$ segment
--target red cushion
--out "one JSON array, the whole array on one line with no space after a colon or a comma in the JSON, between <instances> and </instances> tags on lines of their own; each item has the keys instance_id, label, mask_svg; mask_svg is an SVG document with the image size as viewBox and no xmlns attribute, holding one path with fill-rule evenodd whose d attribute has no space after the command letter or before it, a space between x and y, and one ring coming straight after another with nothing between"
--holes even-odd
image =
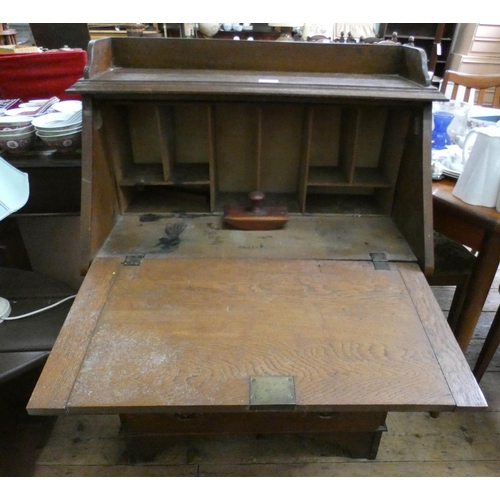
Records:
<instances>
[{"instance_id":1,"label":"red cushion","mask_svg":"<svg viewBox=\"0 0 500 500\"><path fill-rule=\"evenodd\" d=\"M0 54L0 98L4 99L19 98L24 101L32 99L49 98L55 96L62 100L69 99L80 99L79 95L66 93L66 90L82 77L87 58L87 52L79 49L68 51L53 51L37 53L15 54Z\"/></svg>"}]
</instances>

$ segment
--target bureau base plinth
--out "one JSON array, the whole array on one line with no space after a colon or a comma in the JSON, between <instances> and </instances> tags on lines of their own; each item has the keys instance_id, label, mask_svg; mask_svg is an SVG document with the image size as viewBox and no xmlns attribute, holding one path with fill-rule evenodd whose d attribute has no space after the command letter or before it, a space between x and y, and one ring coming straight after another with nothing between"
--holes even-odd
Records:
<instances>
[{"instance_id":1,"label":"bureau base plinth","mask_svg":"<svg viewBox=\"0 0 500 500\"><path fill-rule=\"evenodd\" d=\"M277 435L284 436L291 435L299 439L315 439L326 445L326 452L331 456L345 456L357 459L368 459L372 460L376 458L382 434L387 430L385 423L387 412L271 412L260 412L144 414L120 414L121 430L126 446L127 455L132 462L144 462L153 461L158 454L182 440L191 439L247 435L249 439Z\"/></svg>"}]
</instances>

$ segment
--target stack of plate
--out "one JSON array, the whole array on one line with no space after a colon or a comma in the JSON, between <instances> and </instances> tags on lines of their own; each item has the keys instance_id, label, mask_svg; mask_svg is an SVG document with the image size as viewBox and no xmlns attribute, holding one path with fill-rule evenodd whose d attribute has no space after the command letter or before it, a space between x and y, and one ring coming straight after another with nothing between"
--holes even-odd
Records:
<instances>
[{"instance_id":1,"label":"stack of plate","mask_svg":"<svg viewBox=\"0 0 500 500\"><path fill-rule=\"evenodd\" d=\"M82 119L81 104L80 102L80 109L75 111L67 112L61 112L49 113L36 118L32 122L35 128L37 136L45 143L52 148L54 148L60 152L70 152L80 146L81 142Z\"/></svg>"},{"instance_id":2,"label":"stack of plate","mask_svg":"<svg viewBox=\"0 0 500 500\"><path fill-rule=\"evenodd\" d=\"M462 172L462 171L452 169L450 168L444 167L441 169L441 173L446 176L452 178L458 179L460 176Z\"/></svg>"}]
</instances>

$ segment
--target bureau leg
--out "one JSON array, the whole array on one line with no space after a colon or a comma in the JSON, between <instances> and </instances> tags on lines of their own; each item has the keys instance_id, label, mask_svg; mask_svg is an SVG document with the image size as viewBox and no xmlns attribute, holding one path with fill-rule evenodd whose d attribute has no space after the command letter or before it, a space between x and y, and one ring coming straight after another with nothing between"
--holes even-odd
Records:
<instances>
[{"instance_id":1,"label":"bureau leg","mask_svg":"<svg viewBox=\"0 0 500 500\"><path fill-rule=\"evenodd\" d=\"M383 425L373 432L351 432L326 434L317 436L317 438L332 444L335 450L340 448L342 456L357 459L364 459L375 460L377 456L382 434L387 431L387 427Z\"/></svg>"}]
</instances>

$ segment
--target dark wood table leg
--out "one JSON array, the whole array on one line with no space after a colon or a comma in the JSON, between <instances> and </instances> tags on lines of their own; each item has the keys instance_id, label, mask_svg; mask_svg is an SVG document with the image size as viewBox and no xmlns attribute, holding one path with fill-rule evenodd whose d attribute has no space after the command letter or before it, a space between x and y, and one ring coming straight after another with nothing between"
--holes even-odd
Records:
<instances>
[{"instance_id":1,"label":"dark wood table leg","mask_svg":"<svg viewBox=\"0 0 500 500\"><path fill-rule=\"evenodd\" d=\"M500 343L500 307L497 311L477 360L473 372L476 379L479 382L484 374Z\"/></svg>"},{"instance_id":2,"label":"dark wood table leg","mask_svg":"<svg viewBox=\"0 0 500 500\"><path fill-rule=\"evenodd\" d=\"M480 248L475 267L468 283L466 297L462 309L461 314L456 326L455 335L461 349L465 353L470 342L497 270L499 265L500 257L500 233L487 233Z\"/></svg>"}]
</instances>

